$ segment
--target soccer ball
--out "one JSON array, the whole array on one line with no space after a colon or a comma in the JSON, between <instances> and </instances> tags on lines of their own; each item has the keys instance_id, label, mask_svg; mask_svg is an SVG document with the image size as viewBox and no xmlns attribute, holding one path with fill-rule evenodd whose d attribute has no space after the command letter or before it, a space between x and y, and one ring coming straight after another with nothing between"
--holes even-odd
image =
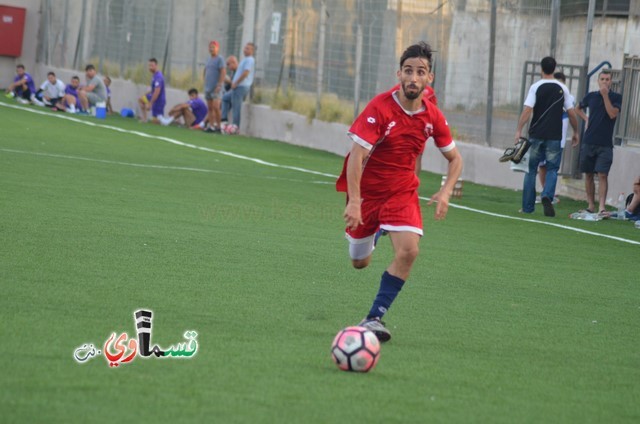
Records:
<instances>
[{"instance_id":1,"label":"soccer ball","mask_svg":"<svg viewBox=\"0 0 640 424\"><path fill-rule=\"evenodd\" d=\"M234 124L229 124L223 127L224 134L225 133L230 135L237 134L238 134L239 129L237 128L239 127Z\"/></svg>"},{"instance_id":2,"label":"soccer ball","mask_svg":"<svg viewBox=\"0 0 640 424\"><path fill-rule=\"evenodd\" d=\"M373 369L377 364L380 354L380 344L374 333L364 327L352 326L339 331L332 343L331 352L333 360L340 369L346 371L363 372L367 372Z\"/></svg>"}]
</instances>

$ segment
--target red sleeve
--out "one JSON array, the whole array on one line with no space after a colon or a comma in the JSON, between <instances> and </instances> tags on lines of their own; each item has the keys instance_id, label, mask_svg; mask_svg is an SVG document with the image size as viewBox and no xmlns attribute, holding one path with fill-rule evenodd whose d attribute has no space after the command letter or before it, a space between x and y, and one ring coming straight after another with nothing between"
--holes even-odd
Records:
<instances>
[{"instance_id":1,"label":"red sleeve","mask_svg":"<svg viewBox=\"0 0 640 424\"><path fill-rule=\"evenodd\" d=\"M448 123L445 117L442 113L437 107L433 107L434 117L434 124L433 137L435 144L441 151L445 152L451 150L455 147L455 143L453 141Z\"/></svg>"},{"instance_id":2,"label":"red sleeve","mask_svg":"<svg viewBox=\"0 0 640 424\"><path fill-rule=\"evenodd\" d=\"M367 105L363 111L355 120L349 130L348 133L352 140L369 150L381 139L384 134L385 125L383 121L384 117L379 107L379 99L377 96Z\"/></svg>"}]
</instances>

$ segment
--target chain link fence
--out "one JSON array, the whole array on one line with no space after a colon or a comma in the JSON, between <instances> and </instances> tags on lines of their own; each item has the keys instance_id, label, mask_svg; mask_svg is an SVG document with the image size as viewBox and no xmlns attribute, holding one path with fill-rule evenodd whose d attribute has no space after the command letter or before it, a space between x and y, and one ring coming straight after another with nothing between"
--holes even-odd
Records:
<instances>
[{"instance_id":1,"label":"chain link fence","mask_svg":"<svg viewBox=\"0 0 640 424\"><path fill-rule=\"evenodd\" d=\"M196 0L43 0L38 61L57 67L82 69L86 63L94 63L102 74L148 83L147 59L157 58L170 85L177 88L202 87L202 70L207 58L209 40L219 40L223 57L233 54L241 58L243 45L250 40L256 43L256 76L251 101L271 104L275 108L291 109L312 118L349 123L373 96L395 85L399 57L406 46L421 40L429 42L434 50L434 86L441 107L447 115L456 138L501 147L512 144L521 103L524 64L553 53L559 63L580 67L584 62L586 0ZM630 11L630 0L608 0L597 2L596 15L604 21L593 31L603 33L605 48L592 49L591 64L607 60L616 68L622 68L623 54L619 47L608 48L606 36L610 32L623 33ZM572 93L577 99L581 98L576 90Z\"/></svg>"}]
</instances>

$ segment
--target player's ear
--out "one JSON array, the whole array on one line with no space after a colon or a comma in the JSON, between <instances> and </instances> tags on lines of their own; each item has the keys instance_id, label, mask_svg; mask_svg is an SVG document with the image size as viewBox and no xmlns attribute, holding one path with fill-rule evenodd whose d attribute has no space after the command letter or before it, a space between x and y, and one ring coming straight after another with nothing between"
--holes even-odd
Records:
<instances>
[{"instance_id":1,"label":"player's ear","mask_svg":"<svg viewBox=\"0 0 640 424\"><path fill-rule=\"evenodd\" d=\"M401 71L402 70L398 69L396 74L398 79L399 82L401 79Z\"/></svg>"},{"instance_id":2,"label":"player's ear","mask_svg":"<svg viewBox=\"0 0 640 424\"><path fill-rule=\"evenodd\" d=\"M434 78L434 76L433 72L428 72L427 79L427 81L430 85L433 82Z\"/></svg>"}]
</instances>

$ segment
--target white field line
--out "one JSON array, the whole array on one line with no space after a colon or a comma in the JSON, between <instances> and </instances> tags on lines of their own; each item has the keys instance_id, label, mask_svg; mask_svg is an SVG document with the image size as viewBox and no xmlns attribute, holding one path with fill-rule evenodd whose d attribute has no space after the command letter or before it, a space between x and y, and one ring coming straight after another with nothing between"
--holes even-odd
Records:
<instances>
[{"instance_id":1,"label":"white field line","mask_svg":"<svg viewBox=\"0 0 640 424\"><path fill-rule=\"evenodd\" d=\"M199 168L162 165L136 163L98 159L78 156L57 154L38 152L24 151L20 150L0 148L0 152L3 152L38 156L74 160L116 165L133 167L157 169L207 173L211 173L229 175L241 177L246 177L246 174ZM293 182L319 184L333 184L333 182L311 180L313 181L269 176L259 176L263 179L278 180Z\"/></svg>"},{"instance_id":2,"label":"white field line","mask_svg":"<svg viewBox=\"0 0 640 424\"><path fill-rule=\"evenodd\" d=\"M58 113L52 113L16 105L12 105L0 102L0 106L16 109L66 120L94 127L98 127L151 139L161 140L178 146L191 148L218 154L252 162L262 165L277 168L292 170L310 174L323 176L331 178L337 178L337 175L330 174L298 167L283 165L265 161L260 159L211 148L203 147L166 137L158 136L145 133L138 131L132 131L109 125L101 124ZM640 242L636 241L559 224L527 218L518 217L495 213L450 203L450 207L499 218L508 219L550 226L579 233L606 238L634 245L640 245ZM94 159L74 157L67 157L71 159L92 160L107 163L112 163L123 165L157 168L163 167L159 165L149 165L121 163ZM166 169L174 169L204 172L218 172L209 170L201 170L194 168L166 167ZM431 199L426 197L419 198L427 201ZM0 149L4 151L9 151L11 150ZM55 155L59 157L64 157L61 155Z\"/></svg>"}]
</instances>

